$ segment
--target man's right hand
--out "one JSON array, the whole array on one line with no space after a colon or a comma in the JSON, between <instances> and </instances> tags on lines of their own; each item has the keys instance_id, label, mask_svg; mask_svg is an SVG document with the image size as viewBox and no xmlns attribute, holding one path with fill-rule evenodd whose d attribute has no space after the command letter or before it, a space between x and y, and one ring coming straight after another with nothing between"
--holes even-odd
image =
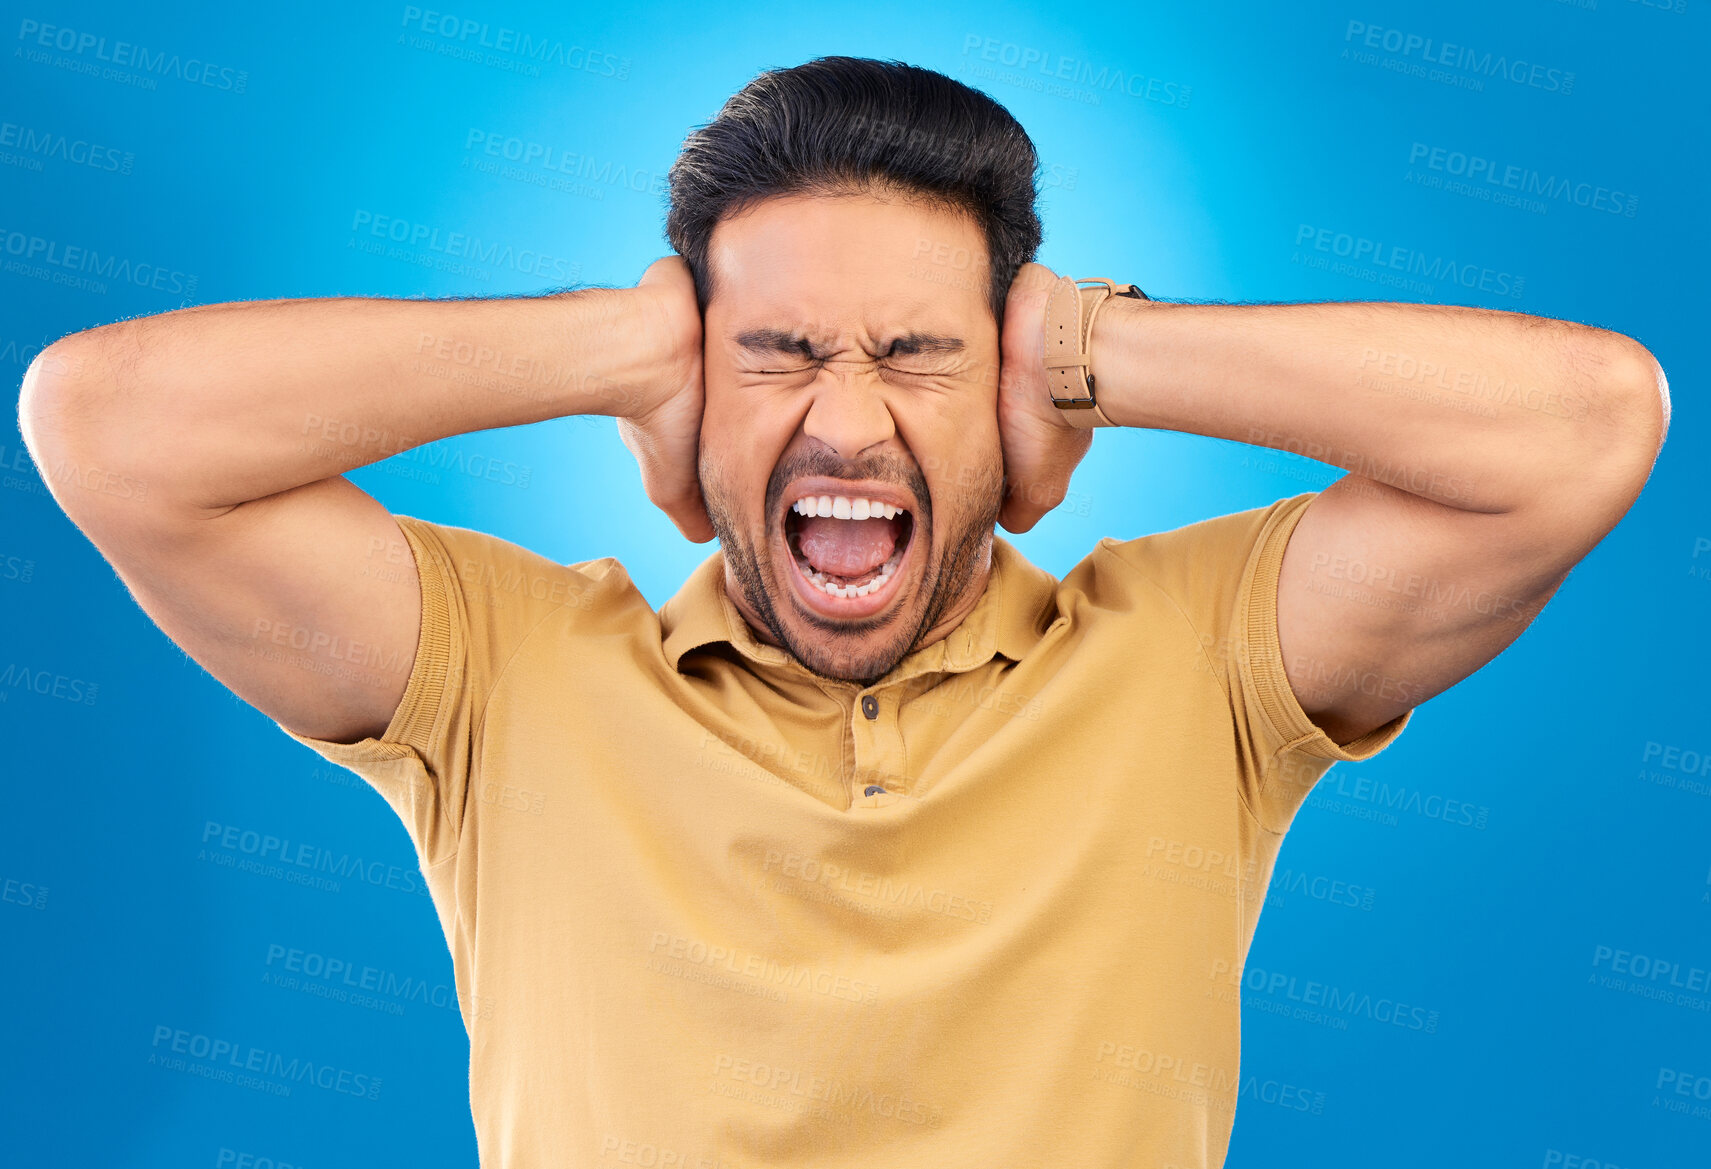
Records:
<instances>
[{"instance_id":1,"label":"man's right hand","mask_svg":"<svg viewBox=\"0 0 1711 1169\"><path fill-rule=\"evenodd\" d=\"M641 339L660 374L633 397L618 418L618 432L640 467L643 485L650 500L664 511L687 539L702 544L715 536L699 486L698 473L699 440L704 401L702 324L690 271L683 258L673 255L655 261L645 272L634 291L643 295L647 311L640 316L648 335Z\"/></svg>"}]
</instances>

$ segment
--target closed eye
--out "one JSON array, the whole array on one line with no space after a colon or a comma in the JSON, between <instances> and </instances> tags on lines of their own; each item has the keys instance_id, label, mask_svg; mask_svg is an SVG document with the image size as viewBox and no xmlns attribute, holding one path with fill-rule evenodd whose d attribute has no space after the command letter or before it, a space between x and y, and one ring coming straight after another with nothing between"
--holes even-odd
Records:
<instances>
[{"instance_id":1,"label":"closed eye","mask_svg":"<svg viewBox=\"0 0 1711 1169\"><path fill-rule=\"evenodd\" d=\"M888 358L932 358L962 353L964 346L960 339L930 334L913 333L896 339L889 344L885 352L877 356Z\"/></svg>"},{"instance_id":2,"label":"closed eye","mask_svg":"<svg viewBox=\"0 0 1711 1169\"><path fill-rule=\"evenodd\" d=\"M738 346L766 366L750 371L761 377L805 374L821 367L835 355L816 347L811 341L797 333L771 328L758 328L743 331L735 338ZM869 355L882 369L907 376L949 375L957 367L965 346L959 338L935 334L916 332L896 337L888 341L880 352Z\"/></svg>"},{"instance_id":3,"label":"closed eye","mask_svg":"<svg viewBox=\"0 0 1711 1169\"><path fill-rule=\"evenodd\" d=\"M955 376L968 365L966 355L956 350L928 350L920 352L902 350L886 355L879 362L881 369L895 373L912 376Z\"/></svg>"},{"instance_id":4,"label":"closed eye","mask_svg":"<svg viewBox=\"0 0 1711 1169\"><path fill-rule=\"evenodd\" d=\"M824 356L816 352L808 339L779 329L752 329L744 332L737 337L739 347L769 366L753 371L759 374L784 374L803 373L824 361ZM792 364L783 365L781 359Z\"/></svg>"},{"instance_id":5,"label":"closed eye","mask_svg":"<svg viewBox=\"0 0 1711 1169\"><path fill-rule=\"evenodd\" d=\"M892 369L912 371L945 370L955 368L959 363L960 359L958 355L939 352L916 353L902 352L885 356L879 360L879 364Z\"/></svg>"}]
</instances>

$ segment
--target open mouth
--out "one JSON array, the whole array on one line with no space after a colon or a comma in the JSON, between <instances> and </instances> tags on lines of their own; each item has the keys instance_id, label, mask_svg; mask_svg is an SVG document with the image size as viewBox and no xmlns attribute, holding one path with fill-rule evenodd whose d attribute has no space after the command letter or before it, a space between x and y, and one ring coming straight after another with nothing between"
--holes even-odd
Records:
<instances>
[{"instance_id":1,"label":"open mouth","mask_svg":"<svg viewBox=\"0 0 1711 1169\"><path fill-rule=\"evenodd\" d=\"M912 512L890 498L868 494L804 493L788 503L783 525L784 541L795 566L799 591L812 608L828 614L850 617L879 611L895 593L903 565L913 541L915 526Z\"/></svg>"}]
</instances>

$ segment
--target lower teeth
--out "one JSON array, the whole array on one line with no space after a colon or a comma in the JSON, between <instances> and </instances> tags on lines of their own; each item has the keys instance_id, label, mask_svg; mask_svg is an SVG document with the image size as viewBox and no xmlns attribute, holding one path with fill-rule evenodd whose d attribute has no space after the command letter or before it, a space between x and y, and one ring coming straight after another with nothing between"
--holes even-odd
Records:
<instances>
[{"instance_id":1,"label":"lower teeth","mask_svg":"<svg viewBox=\"0 0 1711 1169\"><path fill-rule=\"evenodd\" d=\"M893 574L900 562L904 549L896 548L873 579L859 586L837 586L826 575L818 571L807 570L803 573L817 589L830 596L847 599L866 596L883 587Z\"/></svg>"}]
</instances>

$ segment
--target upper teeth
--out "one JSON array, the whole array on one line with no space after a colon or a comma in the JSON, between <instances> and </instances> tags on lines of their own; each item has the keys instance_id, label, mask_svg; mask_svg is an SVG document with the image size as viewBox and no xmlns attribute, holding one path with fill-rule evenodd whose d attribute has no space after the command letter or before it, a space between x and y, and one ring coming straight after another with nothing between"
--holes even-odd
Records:
<instances>
[{"instance_id":1,"label":"upper teeth","mask_svg":"<svg viewBox=\"0 0 1711 1169\"><path fill-rule=\"evenodd\" d=\"M793 512L807 517L822 516L844 519L892 518L905 510L882 501L863 498L854 498L838 495L808 496L797 501L792 507Z\"/></svg>"}]
</instances>

